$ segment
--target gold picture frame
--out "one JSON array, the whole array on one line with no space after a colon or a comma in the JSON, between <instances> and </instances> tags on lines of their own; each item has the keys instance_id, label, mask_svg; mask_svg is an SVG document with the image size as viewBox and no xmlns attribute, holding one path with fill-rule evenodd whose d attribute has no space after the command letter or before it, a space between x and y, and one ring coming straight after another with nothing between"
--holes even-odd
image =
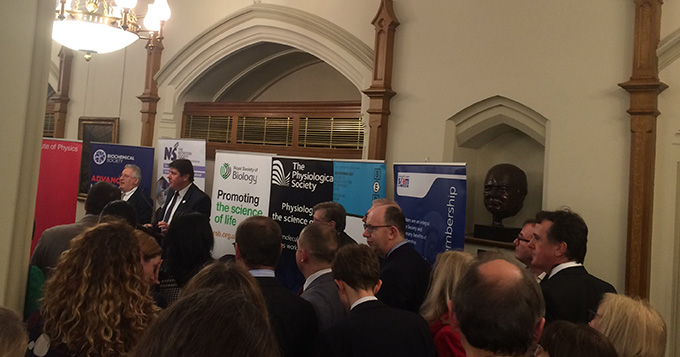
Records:
<instances>
[{"instance_id":1,"label":"gold picture frame","mask_svg":"<svg viewBox=\"0 0 680 357\"><path fill-rule=\"evenodd\" d=\"M89 175L90 153L90 143L94 142L107 143L118 143L119 125L119 118L109 117L80 117L78 123L78 140L82 140L82 150L78 196L78 200L84 200L87 196L90 182Z\"/></svg>"}]
</instances>

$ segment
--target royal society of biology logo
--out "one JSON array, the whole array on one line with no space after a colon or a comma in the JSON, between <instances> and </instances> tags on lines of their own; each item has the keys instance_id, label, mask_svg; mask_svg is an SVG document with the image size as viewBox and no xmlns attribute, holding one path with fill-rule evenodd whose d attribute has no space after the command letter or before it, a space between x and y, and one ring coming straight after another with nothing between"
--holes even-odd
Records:
<instances>
[{"instance_id":1,"label":"royal society of biology logo","mask_svg":"<svg viewBox=\"0 0 680 357\"><path fill-rule=\"evenodd\" d=\"M223 179L228 179L231 174L232 170L229 163L224 163L220 168L220 174Z\"/></svg>"}]
</instances>

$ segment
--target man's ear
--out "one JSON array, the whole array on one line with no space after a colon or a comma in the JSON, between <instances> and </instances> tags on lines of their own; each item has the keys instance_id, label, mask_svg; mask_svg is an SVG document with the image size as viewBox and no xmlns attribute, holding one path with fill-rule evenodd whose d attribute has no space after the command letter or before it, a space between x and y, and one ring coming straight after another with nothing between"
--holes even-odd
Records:
<instances>
[{"instance_id":1,"label":"man's ear","mask_svg":"<svg viewBox=\"0 0 680 357\"><path fill-rule=\"evenodd\" d=\"M556 244L555 252L557 256L561 256L565 255L567 247L567 243L565 242L560 242Z\"/></svg>"},{"instance_id":2,"label":"man's ear","mask_svg":"<svg viewBox=\"0 0 680 357\"><path fill-rule=\"evenodd\" d=\"M543 317L538 323L536 327L535 333L534 344L537 344L541 336L545 323L545 318Z\"/></svg>"},{"instance_id":3,"label":"man's ear","mask_svg":"<svg viewBox=\"0 0 680 357\"><path fill-rule=\"evenodd\" d=\"M450 300L447 302L448 312L449 324L452 330L459 333L461 332L459 323L455 314L455 312L453 306L453 302L454 301Z\"/></svg>"},{"instance_id":4,"label":"man's ear","mask_svg":"<svg viewBox=\"0 0 680 357\"><path fill-rule=\"evenodd\" d=\"M308 255L305 249L299 248L298 246L298 250L300 253L300 262L303 262L308 260Z\"/></svg>"},{"instance_id":5,"label":"man's ear","mask_svg":"<svg viewBox=\"0 0 680 357\"><path fill-rule=\"evenodd\" d=\"M334 229L336 228L336 222L332 220L327 223Z\"/></svg>"},{"instance_id":6,"label":"man's ear","mask_svg":"<svg viewBox=\"0 0 680 357\"><path fill-rule=\"evenodd\" d=\"M373 293L374 295L377 294L380 289L382 285L382 280L379 279L376 284L373 290Z\"/></svg>"},{"instance_id":7,"label":"man's ear","mask_svg":"<svg viewBox=\"0 0 680 357\"><path fill-rule=\"evenodd\" d=\"M343 281L336 279L334 279L335 282L338 288L338 290L340 294L344 294L344 293L346 289L345 283Z\"/></svg>"}]
</instances>

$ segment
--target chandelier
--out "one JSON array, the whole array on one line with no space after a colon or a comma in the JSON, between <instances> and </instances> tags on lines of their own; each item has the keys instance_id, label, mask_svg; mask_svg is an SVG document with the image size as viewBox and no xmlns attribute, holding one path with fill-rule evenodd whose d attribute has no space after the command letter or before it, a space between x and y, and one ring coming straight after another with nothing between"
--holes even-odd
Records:
<instances>
[{"instance_id":1,"label":"chandelier","mask_svg":"<svg viewBox=\"0 0 680 357\"><path fill-rule=\"evenodd\" d=\"M145 31L141 29L134 10L138 0L58 0L53 29L52 38L60 44L71 49L85 52L85 57L88 61L93 53L104 53L116 51L128 46L140 38L139 32L160 32L162 25L170 16L170 9L166 0L157 0L152 4L148 5L148 11L144 18Z\"/></svg>"}]
</instances>

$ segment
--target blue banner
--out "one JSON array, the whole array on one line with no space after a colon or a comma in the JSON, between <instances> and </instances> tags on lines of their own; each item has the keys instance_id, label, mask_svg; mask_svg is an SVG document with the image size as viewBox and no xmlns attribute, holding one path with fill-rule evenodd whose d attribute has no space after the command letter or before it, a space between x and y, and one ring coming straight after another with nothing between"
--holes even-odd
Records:
<instances>
[{"instance_id":1,"label":"blue banner","mask_svg":"<svg viewBox=\"0 0 680 357\"><path fill-rule=\"evenodd\" d=\"M401 207L406 217L407 226L406 231L406 239L414 244L417 251L427 259L430 264L434 263L438 253L450 250L462 250L464 245L466 194L466 164L400 164L394 163L395 187L395 200Z\"/></svg>"},{"instance_id":2,"label":"blue banner","mask_svg":"<svg viewBox=\"0 0 680 357\"><path fill-rule=\"evenodd\" d=\"M386 171L384 162L353 161L334 161L333 166L334 172L333 195L333 201L340 203L345 209L348 215L363 217L367 209L371 207L373 199L385 198L386 175Z\"/></svg>"},{"instance_id":3,"label":"blue banner","mask_svg":"<svg viewBox=\"0 0 680 357\"><path fill-rule=\"evenodd\" d=\"M119 177L126 164L133 164L139 166L142 173L142 177L140 181L140 186L147 193L151 192L154 157L154 148L148 147L128 146L115 144L91 143L90 150L91 154L90 161L90 185L100 181L104 181L119 185Z\"/></svg>"}]
</instances>

